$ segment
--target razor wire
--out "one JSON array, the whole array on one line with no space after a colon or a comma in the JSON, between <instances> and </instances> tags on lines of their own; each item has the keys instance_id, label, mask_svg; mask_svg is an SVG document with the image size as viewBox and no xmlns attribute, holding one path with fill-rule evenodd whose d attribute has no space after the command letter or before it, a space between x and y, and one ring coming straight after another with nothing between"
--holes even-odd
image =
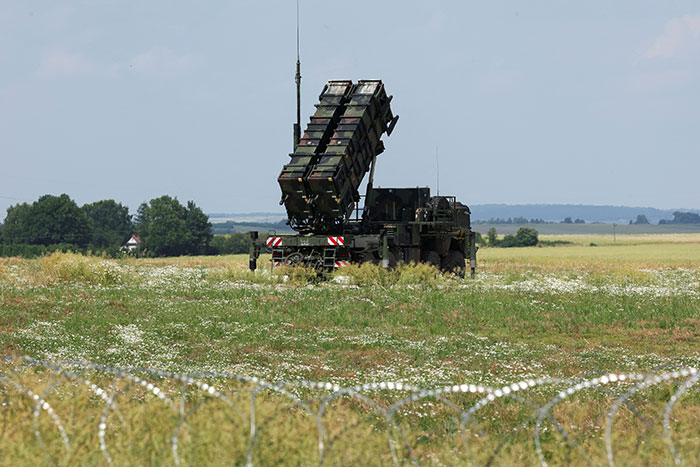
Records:
<instances>
[{"instance_id":1,"label":"razor wire","mask_svg":"<svg viewBox=\"0 0 700 467\"><path fill-rule=\"evenodd\" d=\"M589 455L590 445L567 429L554 411L583 392L614 399L601 416L604 420L602 439L604 458L610 466L615 465L614 439L620 440L624 433L615 432L615 419L623 407L628 407L628 415L648 426L655 420L662 428L656 437L666 445L667 461L679 464L694 457L683 458L671 414L683 397L696 397L686 394L700 380L700 370L693 367L648 373L632 372L612 373L592 378L565 378L547 377L531 378L496 387L467 382L423 388L398 381L381 381L345 387L333 382L301 380L268 381L252 376L222 372L175 373L144 368L120 368L82 361L49 362L26 357L4 357L0 369L0 389L6 401L29 398L31 405L29 420L39 451L51 463L61 463L45 440L51 436L38 424L42 413L47 414L60 439L64 457L75 451L69 419L76 423L74 414L61 414L60 398L71 392L64 386L72 384L87 391L93 404L101 404L102 409L95 430L97 441L95 446L106 463L118 462L119 451L110 448L108 437L110 431L125 432L128 427L120 402L127 406L139 393L139 400L157 402L174 417L166 449L173 464L182 466L183 430L197 413L211 401L221 402L241 426L239 440L244 448L239 462L254 466L256 448L260 449L269 423L294 414L308 418L316 428L313 437L319 465L325 464L343 435L364 424L380 429L383 421L387 448L392 464L420 464L422 460L416 451L419 440L411 441L411 435L402 424L403 411L425 401L439 403L456 425L453 436L459 437L461 446L447 462L478 463L473 455L483 448L471 440L488 438L477 418L489 407L514 403L530 412L503 434L491 433L498 442L495 448L485 454L489 464L496 460L508 439L531 428L530 447L543 467L552 463L565 463L565 459L550 459L542 436L550 424L554 431L547 437L550 443L558 433L558 442L583 463L594 464L595 460ZM664 384L673 387L656 418L648 419L629 401L633 396ZM331 404L342 399L357 405L358 420L346 423L336 434L327 427ZM274 396L275 409L271 414L261 414L257 403ZM236 397L247 401L247 410L235 402ZM45 378L42 385L32 379L38 374Z\"/></svg>"}]
</instances>

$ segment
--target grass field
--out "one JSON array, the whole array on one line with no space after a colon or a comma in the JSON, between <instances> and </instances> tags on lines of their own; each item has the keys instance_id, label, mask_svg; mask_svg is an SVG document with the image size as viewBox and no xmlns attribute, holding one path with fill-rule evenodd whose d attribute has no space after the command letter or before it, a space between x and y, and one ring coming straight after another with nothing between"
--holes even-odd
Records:
<instances>
[{"instance_id":1,"label":"grass field","mask_svg":"<svg viewBox=\"0 0 700 467\"><path fill-rule=\"evenodd\" d=\"M700 234L700 224L645 224L639 225L623 223L614 224L606 223L574 224L555 223L549 224L505 224L475 223L471 226L475 231L486 234L490 228L495 228L499 235L513 234L522 226L534 228L541 234L550 235L576 235L613 236L613 232L619 235L642 235L647 234L651 235L662 234Z\"/></svg>"},{"instance_id":2,"label":"grass field","mask_svg":"<svg viewBox=\"0 0 700 467\"><path fill-rule=\"evenodd\" d=\"M266 268L250 274L245 256L114 260L60 254L36 260L0 259L0 341L5 355L24 355L52 361L83 360L110 366L151 368L172 372L226 372L273 381L325 381L343 388L386 380L426 388L465 383L494 387L543 376L578 379L619 372L644 373L700 365L700 234L618 236L615 246L607 236L555 236L575 243L565 246L479 250L479 271L474 281L445 277L426 267L403 267L393 273L372 267L348 268L327 283L310 282L303 270L271 275ZM415 442L413 452L421 462L460 464L463 452L444 401L424 398L400 414L404 434ZM656 420L672 393L672 383L635 397L635 408L620 411L618 449L652 464L674 463L661 437L661 424L652 430L639 420ZM472 453L475 463L485 462L502 440L508 439L495 461L500 464L537 462L532 436L505 438L507 431L529 420L522 404L505 401L488 410L479 418L478 443L487 443ZM351 423L369 410L365 402L356 399L334 406L329 431L354 427L345 449L337 445L339 463L351 464L365 455L375 463L392 463L380 419ZM628 387L616 386L609 392L582 393L556 414L595 463L606 461L601 436L607 407ZM265 448L254 456L258 463L319 463L313 456L316 430L292 414L280 421ZM34 438L30 403L2 407L15 431L5 431L0 447L26 463L43 455ZM92 405L70 407L73 399L56 394L56 404L71 413L76 438L87 440L65 460L92 463L102 460L93 431L80 432L81 423L97 425L100 411ZM683 441L685 459L697 459L700 399L692 392L672 420ZM152 463L171 457L160 441L151 448L115 441L113 456L128 464L149 455ZM182 446L183 460L194 463L225 458L213 439L234 435L222 431L200 441L199 448ZM585 462L561 441L550 424L546 440L547 457L552 464ZM127 389L126 419L157 416L159 408L143 402L143 394ZM15 376L24 384L45 389L49 383L45 374L24 371ZM205 411L194 426L215 432L217 411ZM452 403L468 407L479 398L456 395ZM244 457L238 448L226 451L226 458L238 463ZM542 404L561 387L532 395ZM306 448L290 449L281 433L286 433ZM165 379L161 385L176 399L178 386ZM168 440L166 429L150 423L150 431ZM133 439L142 440L148 431L139 427L130 432ZM394 395L377 394L376 403L391 404ZM268 411L276 399L271 396L258 409ZM298 398L310 397L306 389L297 388ZM98 419L74 418L81 411ZM239 391L229 380L220 385ZM364 448L352 447L361 437ZM635 417L635 411L647 413L646 418ZM248 428L239 426L242 440ZM80 392L76 387L60 394Z\"/></svg>"}]
</instances>

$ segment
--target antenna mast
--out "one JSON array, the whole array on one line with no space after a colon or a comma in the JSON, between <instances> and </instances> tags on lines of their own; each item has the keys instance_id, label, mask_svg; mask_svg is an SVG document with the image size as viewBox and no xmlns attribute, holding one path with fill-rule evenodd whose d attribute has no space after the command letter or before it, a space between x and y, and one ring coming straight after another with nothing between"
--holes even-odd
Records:
<instances>
[{"instance_id":1,"label":"antenna mast","mask_svg":"<svg viewBox=\"0 0 700 467\"><path fill-rule=\"evenodd\" d=\"M437 188L437 193L438 197L440 193L439 187L440 189L439 181L440 183L439 174L439 159L438 146L436 146L436 168Z\"/></svg>"},{"instance_id":2,"label":"antenna mast","mask_svg":"<svg viewBox=\"0 0 700 467\"><path fill-rule=\"evenodd\" d=\"M301 133L300 126L301 122L300 113L301 115L300 106L300 98L301 94L300 89L301 82L300 61L299 28L299 0L297 0L296 5L297 8L296 13L296 38L297 56L295 80L296 86L296 122L294 125L294 149L295 151L300 141Z\"/></svg>"}]
</instances>

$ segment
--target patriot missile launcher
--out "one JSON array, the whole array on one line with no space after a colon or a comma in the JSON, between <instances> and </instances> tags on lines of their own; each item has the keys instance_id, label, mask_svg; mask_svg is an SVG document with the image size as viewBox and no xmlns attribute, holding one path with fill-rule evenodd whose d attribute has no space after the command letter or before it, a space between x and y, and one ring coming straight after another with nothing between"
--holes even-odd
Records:
<instances>
[{"instance_id":1,"label":"patriot missile launcher","mask_svg":"<svg viewBox=\"0 0 700 467\"><path fill-rule=\"evenodd\" d=\"M329 81L324 87L303 136L296 138L294 151L277 179L283 195L280 202L288 213L288 224L299 234L281 235L270 232L262 238L256 231L251 233L253 240L250 255L250 268L255 271L261 250L272 252L271 267L302 264L327 273L351 263L372 262L393 268L398 262L427 262L441 269L464 274L467 259L473 275L476 265L476 247L471 229L469 208L450 196L431 196L429 188L373 188L373 180L377 156L384 151L382 136L391 134L398 120L391 110L391 100L381 80L361 80L356 83L346 80ZM364 206L360 212L360 184L369 172Z\"/></svg>"}]
</instances>

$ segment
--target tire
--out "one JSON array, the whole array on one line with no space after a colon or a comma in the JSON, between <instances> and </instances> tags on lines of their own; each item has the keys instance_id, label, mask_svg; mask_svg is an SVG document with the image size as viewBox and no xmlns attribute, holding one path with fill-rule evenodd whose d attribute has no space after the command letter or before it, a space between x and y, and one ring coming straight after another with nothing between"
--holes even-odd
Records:
<instances>
[{"instance_id":1,"label":"tire","mask_svg":"<svg viewBox=\"0 0 700 467\"><path fill-rule=\"evenodd\" d=\"M369 263L376 265L380 262L379 261L375 254L369 251L365 251L365 252L360 253L358 260L360 264Z\"/></svg>"},{"instance_id":2,"label":"tire","mask_svg":"<svg viewBox=\"0 0 700 467\"><path fill-rule=\"evenodd\" d=\"M432 250L425 250L421 252L421 262L429 264L439 269L441 266L441 260L439 255L436 251Z\"/></svg>"},{"instance_id":3,"label":"tire","mask_svg":"<svg viewBox=\"0 0 700 467\"><path fill-rule=\"evenodd\" d=\"M457 250L449 250L447 254L442 263L442 271L449 272L455 274L461 277L464 277L466 267L464 254Z\"/></svg>"}]
</instances>

